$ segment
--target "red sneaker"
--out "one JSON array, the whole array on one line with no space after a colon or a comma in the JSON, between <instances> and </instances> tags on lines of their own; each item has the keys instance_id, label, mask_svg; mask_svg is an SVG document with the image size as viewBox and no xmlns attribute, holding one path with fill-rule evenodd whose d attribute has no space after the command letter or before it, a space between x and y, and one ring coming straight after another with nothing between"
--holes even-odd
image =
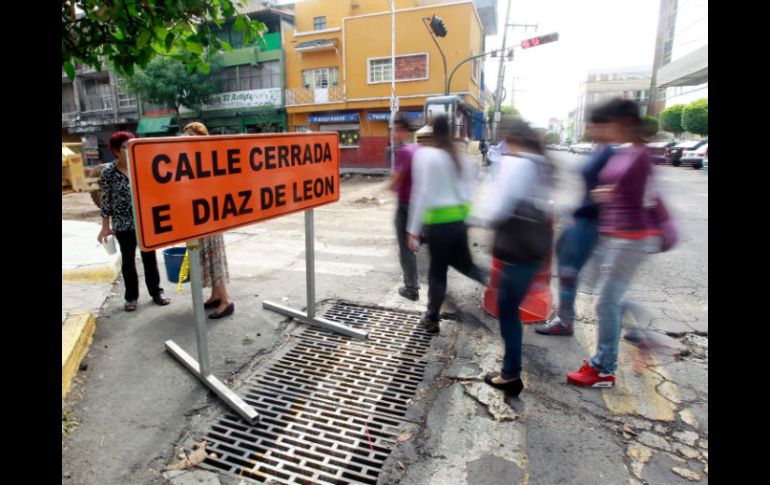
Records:
<instances>
[{"instance_id":1,"label":"red sneaker","mask_svg":"<svg viewBox=\"0 0 770 485\"><path fill-rule=\"evenodd\" d=\"M593 368L590 365L587 361L583 361L583 365L578 371L567 373L567 379L568 383L584 387L605 388L612 388L615 384L615 376L612 374L604 374Z\"/></svg>"}]
</instances>

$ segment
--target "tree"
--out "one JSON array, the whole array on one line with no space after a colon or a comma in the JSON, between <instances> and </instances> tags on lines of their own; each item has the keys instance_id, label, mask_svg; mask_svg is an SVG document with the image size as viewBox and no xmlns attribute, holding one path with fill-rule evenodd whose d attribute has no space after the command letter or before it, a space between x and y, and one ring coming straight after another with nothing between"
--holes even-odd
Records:
<instances>
[{"instance_id":1,"label":"tree","mask_svg":"<svg viewBox=\"0 0 770 485\"><path fill-rule=\"evenodd\" d=\"M510 106L501 106L500 109L501 116L516 116L520 114L518 110L514 107ZM487 113L487 118L490 123L492 123L494 118L494 107L489 107Z\"/></svg>"},{"instance_id":2,"label":"tree","mask_svg":"<svg viewBox=\"0 0 770 485\"><path fill-rule=\"evenodd\" d=\"M559 144L560 142L560 138L559 134L552 132L548 132L545 136L545 143L548 144Z\"/></svg>"},{"instance_id":3,"label":"tree","mask_svg":"<svg viewBox=\"0 0 770 485\"><path fill-rule=\"evenodd\" d=\"M675 105L661 111L659 116L661 127L664 131L671 132L677 137L686 130L682 127L682 112L686 106L682 105Z\"/></svg>"},{"instance_id":4,"label":"tree","mask_svg":"<svg viewBox=\"0 0 770 485\"><path fill-rule=\"evenodd\" d=\"M657 118L650 116L642 116L642 136L646 138L650 138L657 134L659 130L659 123Z\"/></svg>"},{"instance_id":5,"label":"tree","mask_svg":"<svg viewBox=\"0 0 770 485\"><path fill-rule=\"evenodd\" d=\"M197 110L208 101L211 95L217 92L217 85L212 75L200 73L196 71L190 72L184 63L179 60L159 57L151 61L147 68L138 70L131 76L126 79L126 88L131 92L137 95L144 101L174 109L176 116L177 126L181 129L179 108L183 106L192 110ZM214 60L214 71L218 70L218 62Z\"/></svg>"},{"instance_id":6,"label":"tree","mask_svg":"<svg viewBox=\"0 0 770 485\"><path fill-rule=\"evenodd\" d=\"M190 72L197 70L202 73L208 73L210 55L221 50L233 50L229 44L215 36L213 30L233 18L233 29L244 32L244 41L246 45L261 39L266 25L243 14L236 14L235 8L246 5L245 0L114 0L109 2L102 0L62 0L62 69L71 80L75 76L75 62L89 65L100 71L102 59L106 60L118 74L129 76L133 74L135 67L145 68L156 55L168 56L183 63Z\"/></svg>"},{"instance_id":7,"label":"tree","mask_svg":"<svg viewBox=\"0 0 770 485\"><path fill-rule=\"evenodd\" d=\"M682 126L686 131L703 136L708 134L708 98L704 98L691 103L684 108L682 115Z\"/></svg>"}]
</instances>

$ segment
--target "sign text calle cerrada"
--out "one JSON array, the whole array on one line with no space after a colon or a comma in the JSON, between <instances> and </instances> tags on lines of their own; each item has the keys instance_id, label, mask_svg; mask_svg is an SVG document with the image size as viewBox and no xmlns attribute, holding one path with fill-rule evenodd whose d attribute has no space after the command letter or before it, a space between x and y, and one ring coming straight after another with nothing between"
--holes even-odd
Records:
<instances>
[{"instance_id":1,"label":"sign text calle cerrada","mask_svg":"<svg viewBox=\"0 0 770 485\"><path fill-rule=\"evenodd\" d=\"M339 154L338 133L299 133L131 139L128 147L135 215L141 249L152 250L210 235L275 217L312 208L339 200Z\"/></svg>"}]
</instances>

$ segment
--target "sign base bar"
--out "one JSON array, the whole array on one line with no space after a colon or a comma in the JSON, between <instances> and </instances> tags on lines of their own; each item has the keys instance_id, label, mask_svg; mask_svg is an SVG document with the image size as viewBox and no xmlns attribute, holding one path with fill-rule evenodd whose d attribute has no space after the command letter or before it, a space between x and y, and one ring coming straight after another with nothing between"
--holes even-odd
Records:
<instances>
[{"instance_id":1,"label":"sign base bar","mask_svg":"<svg viewBox=\"0 0 770 485\"><path fill-rule=\"evenodd\" d=\"M166 350L170 353L207 386L244 419L251 424L255 424L259 421L259 416L255 410L232 391L216 377L210 374L206 376L201 374L198 362L187 353L172 340L165 341Z\"/></svg>"},{"instance_id":2,"label":"sign base bar","mask_svg":"<svg viewBox=\"0 0 770 485\"><path fill-rule=\"evenodd\" d=\"M299 311L287 306L268 301L263 301L263 308L277 312L296 319L304 323L318 326L327 330L351 337L363 340L368 339L368 332L360 330L325 319L317 317L310 317L304 312Z\"/></svg>"}]
</instances>

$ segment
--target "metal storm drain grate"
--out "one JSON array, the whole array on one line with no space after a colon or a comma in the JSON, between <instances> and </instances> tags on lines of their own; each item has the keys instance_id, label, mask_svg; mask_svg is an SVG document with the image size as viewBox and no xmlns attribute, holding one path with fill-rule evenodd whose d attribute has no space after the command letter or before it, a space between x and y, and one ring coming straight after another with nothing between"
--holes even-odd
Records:
<instances>
[{"instance_id":1,"label":"metal storm drain grate","mask_svg":"<svg viewBox=\"0 0 770 485\"><path fill-rule=\"evenodd\" d=\"M368 341L358 341L307 326L293 345L261 373L250 378L244 400L260 414L260 421L253 426L234 415L227 415L215 424L207 436L209 456L204 463L206 467L261 482L287 484L375 484L381 468L400 432L409 403L422 379L427 362L422 359L432 339L418 324L419 315L362 307L346 303L336 303L322 315L327 319L366 329L369 333Z\"/></svg>"}]
</instances>

